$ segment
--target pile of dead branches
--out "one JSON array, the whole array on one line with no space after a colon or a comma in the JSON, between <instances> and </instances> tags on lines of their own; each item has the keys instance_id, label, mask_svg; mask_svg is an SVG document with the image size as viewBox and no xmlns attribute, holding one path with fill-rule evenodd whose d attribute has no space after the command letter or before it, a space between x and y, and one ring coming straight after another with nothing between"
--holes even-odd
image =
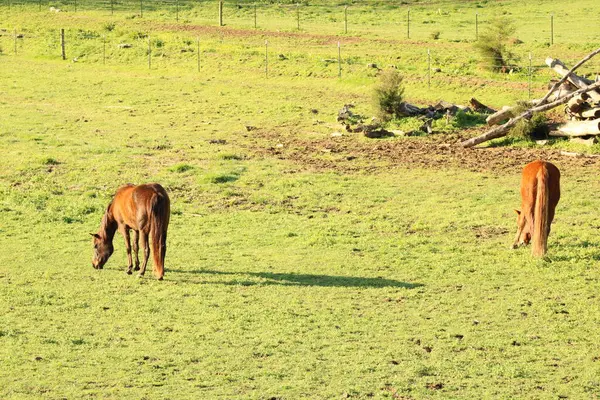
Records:
<instances>
[{"instance_id":1,"label":"pile of dead branches","mask_svg":"<svg viewBox=\"0 0 600 400\"><path fill-rule=\"evenodd\" d=\"M548 58L545 63L562 77L550 89L543 98L530 101L527 110L516 115L514 107L505 107L487 118L488 126L498 125L481 135L462 142L462 147L471 147L489 140L505 136L521 119L530 119L534 113L547 111L566 103L565 111L570 121L559 127L557 131L549 133L551 136L580 137L600 135L600 82L594 82L579 76L574 73L577 69L599 53L599 48L585 57L570 70L558 59Z\"/></svg>"},{"instance_id":2,"label":"pile of dead branches","mask_svg":"<svg viewBox=\"0 0 600 400\"><path fill-rule=\"evenodd\" d=\"M432 127L432 122L437 119L444 118L450 118L461 112L470 112L473 110L482 113L492 113L496 110L492 110L473 98L470 101L470 107L451 103L442 100L435 104L423 108L406 102L401 103L401 115L404 117L415 117L424 122L418 130L428 134L434 133ZM389 131L383 128L381 121L374 117L366 124L365 118L353 112L354 104L345 104L338 113L337 119L344 127L347 132L362 133L367 137L376 138L390 136L394 136L396 131ZM404 132L408 136L416 132Z\"/></svg>"}]
</instances>

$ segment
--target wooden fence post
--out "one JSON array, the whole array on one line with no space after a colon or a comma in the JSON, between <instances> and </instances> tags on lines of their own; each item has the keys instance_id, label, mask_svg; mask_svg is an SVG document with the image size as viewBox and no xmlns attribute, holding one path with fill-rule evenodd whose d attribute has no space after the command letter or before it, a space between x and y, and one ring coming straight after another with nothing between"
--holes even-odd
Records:
<instances>
[{"instance_id":1,"label":"wooden fence post","mask_svg":"<svg viewBox=\"0 0 600 400\"><path fill-rule=\"evenodd\" d=\"M223 1L221 0L219 2L218 15L219 13L219 26L223 26Z\"/></svg>"},{"instance_id":2,"label":"wooden fence post","mask_svg":"<svg viewBox=\"0 0 600 400\"><path fill-rule=\"evenodd\" d=\"M338 78L341 78L342 74L341 57L341 45L339 41L338 42Z\"/></svg>"},{"instance_id":3,"label":"wooden fence post","mask_svg":"<svg viewBox=\"0 0 600 400\"><path fill-rule=\"evenodd\" d=\"M347 4L344 8L344 16L345 28L344 33L347 34L348 32L348 23L347 12L348 8Z\"/></svg>"},{"instance_id":4,"label":"wooden fence post","mask_svg":"<svg viewBox=\"0 0 600 400\"><path fill-rule=\"evenodd\" d=\"M198 35L197 40L197 67L199 73L200 71L200 40Z\"/></svg>"},{"instance_id":5,"label":"wooden fence post","mask_svg":"<svg viewBox=\"0 0 600 400\"><path fill-rule=\"evenodd\" d=\"M555 15L551 14L551 45L555 44L554 43L554 16Z\"/></svg>"},{"instance_id":6,"label":"wooden fence post","mask_svg":"<svg viewBox=\"0 0 600 400\"><path fill-rule=\"evenodd\" d=\"M148 35L148 68L151 69L151 44L150 35Z\"/></svg>"},{"instance_id":7,"label":"wooden fence post","mask_svg":"<svg viewBox=\"0 0 600 400\"><path fill-rule=\"evenodd\" d=\"M432 88L431 87L431 60L430 49L427 50L428 64L428 89Z\"/></svg>"},{"instance_id":8,"label":"wooden fence post","mask_svg":"<svg viewBox=\"0 0 600 400\"><path fill-rule=\"evenodd\" d=\"M410 9L408 9L407 16L407 38L410 39Z\"/></svg>"},{"instance_id":9,"label":"wooden fence post","mask_svg":"<svg viewBox=\"0 0 600 400\"><path fill-rule=\"evenodd\" d=\"M269 41L265 40L265 77L268 78L268 42Z\"/></svg>"},{"instance_id":10,"label":"wooden fence post","mask_svg":"<svg viewBox=\"0 0 600 400\"><path fill-rule=\"evenodd\" d=\"M61 28L61 47L62 59L65 60L66 60L65 41L65 33L64 28Z\"/></svg>"}]
</instances>

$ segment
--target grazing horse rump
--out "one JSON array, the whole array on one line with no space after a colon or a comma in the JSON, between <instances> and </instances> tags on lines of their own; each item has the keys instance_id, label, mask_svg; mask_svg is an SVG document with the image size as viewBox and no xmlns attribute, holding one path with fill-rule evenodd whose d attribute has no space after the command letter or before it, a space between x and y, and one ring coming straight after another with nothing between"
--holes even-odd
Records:
<instances>
[{"instance_id":1,"label":"grazing horse rump","mask_svg":"<svg viewBox=\"0 0 600 400\"><path fill-rule=\"evenodd\" d=\"M131 184L120 187L108 207L102 220L102 226L97 234L93 234L95 253L93 261L94 268L101 269L112 253L112 242L116 229L125 237L128 260L128 273L132 272L132 259L130 239L130 230L134 232L133 248L135 255L136 270L140 269L138 252L140 240L144 251L144 260L139 274L144 275L150 252L150 239L152 243L152 249L154 265L154 272L158 279L162 279L164 275L164 262L166 254L166 244L167 232L170 216L170 201L167 193L161 185L155 183L135 186Z\"/></svg>"},{"instance_id":2,"label":"grazing horse rump","mask_svg":"<svg viewBox=\"0 0 600 400\"><path fill-rule=\"evenodd\" d=\"M556 206L560 198L560 172L556 166L548 162L538 160L526 165L523 170L521 185L521 210L514 210L518 213L517 222L517 234L513 245L514 249L520 245L527 245L531 240L532 244L532 255L540 257L544 256L547 250L547 240L550 232L551 224L554 218Z\"/></svg>"}]
</instances>

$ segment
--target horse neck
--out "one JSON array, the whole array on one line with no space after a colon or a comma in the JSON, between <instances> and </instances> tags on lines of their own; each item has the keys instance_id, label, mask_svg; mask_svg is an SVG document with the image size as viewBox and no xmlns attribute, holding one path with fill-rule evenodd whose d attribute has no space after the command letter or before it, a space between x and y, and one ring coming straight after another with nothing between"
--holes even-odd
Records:
<instances>
[{"instance_id":1,"label":"horse neck","mask_svg":"<svg viewBox=\"0 0 600 400\"><path fill-rule=\"evenodd\" d=\"M100 229L100 235L107 241L112 242L116 231L118 227L117 223L113 216L111 208L112 204L111 204L106 211L103 217L102 222Z\"/></svg>"}]
</instances>

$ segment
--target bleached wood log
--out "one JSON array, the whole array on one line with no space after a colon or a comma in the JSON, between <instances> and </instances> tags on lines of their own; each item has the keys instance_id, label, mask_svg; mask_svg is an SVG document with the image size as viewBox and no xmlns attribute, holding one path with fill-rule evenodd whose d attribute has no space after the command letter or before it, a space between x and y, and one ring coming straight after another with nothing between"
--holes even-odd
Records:
<instances>
[{"instance_id":1,"label":"bleached wood log","mask_svg":"<svg viewBox=\"0 0 600 400\"><path fill-rule=\"evenodd\" d=\"M558 131L564 136L569 137L577 137L593 135L600 135L600 119L594 119L596 120L582 121L572 121L558 127ZM557 136L556 134L553 136Z\"/></svg>"},{"instance_id":2,"label":"bleached wood log","mask_svg":"<svg viewBox=\"0 0 600 400\"><path fill-rule=\"evenodd\" d=\"M571 98L583 93L600 88L600 81L585 88L564 96L551 103L544 104L531 108L520 115L509 120L506 124L496 127L481 135L461 142L461 147L471 147L489 140L505 136L509 131L513 127L523 118L530 118L536 112L541 112L546 111L568 102Z\"/></svg>"},{"instance_id":3,"label":"bleached wood log","mask_svg":"<svg viewBox=\"0 0 600 400\"><path fill-rule=\"evenodd\" d=\"M590 80L580 77L574 73L569 74L569 70L560 60L549 57L546 60L546 64L556 72L562 77L569 75L567 80L579 88L583 88L595 82ZM600 101L600 93L594 91L590 91L589 94L593 101Z\"/></svg>"},{"instance_id":4,"label":"bleached wood log","mask_svg":"<svg viewBox=\"0 0 600 400\"><path fill-rule=\"evenodd\" d=\"M570 112L575 114L579 113L584 109L586 102L589 98L589 97L586 93L574 97L568 101L567 106Z\"/></svg>"},{"instance_id":5,"label":"bleached wood log","mask_svg":"<svg viewBox=\"0 0 600 400\"><path fill-rule=\"evenodd\" d=\"M586 110L585 110L579 113L584 118L592 119L590 118L596 119L600 118L600 108L594 108Z\"/></svg>"},{"instance_id":6,"label":"bleached wood log","mask_svg":"<svg viewBox=\"0 0 600 400\"><path fill-rule=\"evenodd\" d=\"M486 120L488 126L498 125L500 123L513 117L515 106L503 106L501 110L487 117ZM529 101L523 104L531 107L535 106L540 103L541 99L535 99Z\"/></svg>"},{"instance_id":7,"label":"bleached wood log","mask_svg":"<svg viewBox=\"0 0 600 400\"><path fill-rule=\"evenodd\" d=\"M512 111L515 107L507 106L503 106L502 109L491 115L486 118L486 121L489 126L491 126L499 124L499 123L512 117Z\"/></svg>"}]
</instances>

